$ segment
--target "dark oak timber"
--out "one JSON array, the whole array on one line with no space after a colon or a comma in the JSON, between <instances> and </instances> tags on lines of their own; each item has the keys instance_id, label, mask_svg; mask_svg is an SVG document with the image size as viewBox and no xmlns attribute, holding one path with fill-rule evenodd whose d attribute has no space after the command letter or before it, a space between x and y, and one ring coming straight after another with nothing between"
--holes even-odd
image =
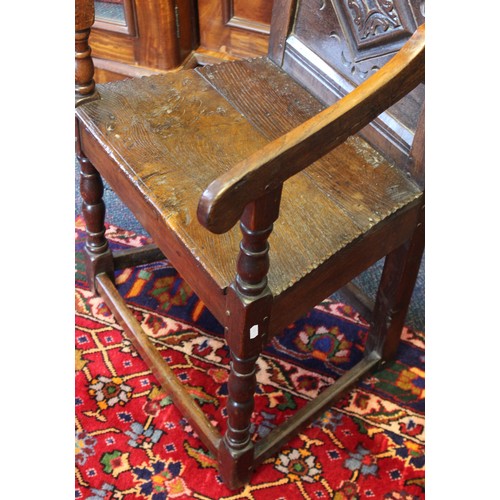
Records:
<instances>
[{"instance_id":1,"label":"dark oak timber","mask_svg":"<svg viewBox=\"0 0 500 500\"><path fill-rule=\"evenodd\" d=\"M259 0L251 4L237 0L199 2L207 42L222 45L199 49L200 68L194 55L182 70L147 77L146 64L130 73L141 77L96 85L89 41L95 40L101 57L111 48L90 33L94 17L92 0L77 0L75 23L75 80L77 157L81 166L82 211L87 231L85 251L87 279L92 292L101 295L147 365L216 459L223 482L233 490L248 483L253 469L277 451L373 368L395 357L424 247L424 187L425 131L421 89L424 78L425 29L414 0L401 0L390 19L378 12L384 30L366 20L362 30L345 4L307 0L274 0L270 31L267 27L272 4ZM113 283L115 270L167 258L224 328L230 355L227 408L227 420L221 433L212 425L142 329ZM297 413L260 441L251 436L256 380L256 364L267 341L339 289L371 324L363 359ZM111 253L105 234L102 176L153 238L154 244ZM383 257L385 264L375 301L365 296L351 280ZM177 47L176 65L182 58L178 45L189 42L172 36L176 2L147 1L147 9L166 8L167 42ZM268 55L238 61L231 55L246 54L250 31L254 40L270 41ZM135 27L146 36L156 29L138 18L138 24L108 36L117 41ZM124 64L133 64L132 45L117 44ZM324 98L334 83L341 99ZM163 54L146 53L151 64ZM385 63L375 68L373 60Z\"/></svg>"},{"instance_id":2,"label":"dark oak timber","mask_svg":"<svg viewBox=\"0 0 500 500\"><path fill-rule=\"evenodd\" d=\"M249 479L254 462L253 449L250 432L251 418L254 405L254 394L256 386L255 369L267 333L272 303L272 295L267 285L267 273L269 269L269 245L267 240L273 229L273 223L277 219L281 194L281 190L276 190L246 206L240 224L242 239L237 264L236 282L229 288L227 300L227 311L229 315L226 333L226 340L231 352L231 368L228 383L229 398L227 405L228 418L227 431L221 444L219 458L222 464L221 473L226 484L233 489L244 485Z\"/></svg>"}]
</instances>

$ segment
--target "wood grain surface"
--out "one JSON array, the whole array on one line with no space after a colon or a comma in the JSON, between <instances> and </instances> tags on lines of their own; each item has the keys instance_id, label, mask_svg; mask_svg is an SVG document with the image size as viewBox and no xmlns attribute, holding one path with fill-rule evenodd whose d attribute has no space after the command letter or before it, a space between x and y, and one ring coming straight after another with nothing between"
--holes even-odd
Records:
<instances>
[{"instance_id":1,"label":"wood grain surface","mask_svg":"<svg viewBox=\"0 0 500 500\"><path fill-rule=\"evenodd\" d=\"M269 141L320 111L323 106L269 61L256 59L250 62L237 62L205 68L202 72L207 80L192 71L114 83L98 86L102 98L98 103L85 105L79 112L80 119L101 139L119 167L122 175L133 180L142 196L150 200L163 226L180 238L195 260L201 264L220 289L224 289L234 280L240 233L237 227L218 237L207 231L196 221L196 210L199 197L212 180L266 145ZM418 196L419 190L404 176L361 140L353 139L306 172L295 176L285 183L279 218L270 239L271 270L268 279L273 296L279 294L389 214ZM240 112L233 108L209 83L220 79L229 100ZM256 111L249 113L252 102L256 104ZM346 194L339 194L346 187Z\"/></svg>"}]
</instances>

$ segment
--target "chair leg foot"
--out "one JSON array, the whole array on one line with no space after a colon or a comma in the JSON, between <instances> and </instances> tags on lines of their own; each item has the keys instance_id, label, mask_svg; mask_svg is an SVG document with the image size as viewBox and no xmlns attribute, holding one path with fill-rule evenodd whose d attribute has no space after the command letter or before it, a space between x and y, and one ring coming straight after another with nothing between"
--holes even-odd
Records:
<instances>
[{"instance_id":1,"label":"chair leg foot","mask_svg":"<svg viewBox=\"0 0 500 500\"><path fill-rule=\"evenodd\" d=\"M230 446L226 435L221 441L218 458L219 462L219 471L226 486L232 490L239 489L249 482L252 473L254 461L254 447L251 441L243 449L236 449Z\"/></svg>"}]
</instances>

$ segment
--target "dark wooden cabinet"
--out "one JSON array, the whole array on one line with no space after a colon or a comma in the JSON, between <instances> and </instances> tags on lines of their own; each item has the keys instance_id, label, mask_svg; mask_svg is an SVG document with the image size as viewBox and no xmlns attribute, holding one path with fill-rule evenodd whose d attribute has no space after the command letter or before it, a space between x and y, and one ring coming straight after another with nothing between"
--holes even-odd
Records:
<instances>
[{"instance_id":1,"label":"dark wooden cabinet","mask_svg":"<svg viewBox=\"0 0 500 500\"><path fill-rule=\"evenodd\" d=\"M250 57L258 55L265 55L267 51L273 1L269 0L198 0L200 40L200 47L205 50L209 50L222 54L227 54L238 57Z\"/></svg>"},{"instance_id":2,"label":"dark wooden cabinet","mask_svg":"<svg viewBox=\"0 0 500 500\"><path fill-rule=\"evenodd\" d=\"M188 63L194 50L198 45L198 39L196 21L196 0L105 0L96 3L96 19L90 39L96 72L96 81L103 82L128 77L139 76L176 69Z\"/></svg>"},{"instance_id":3,"label":"dark wooden cabinet","mask_svg":"<svg viewBox=\"0 0 500 500\"><path fill-rule=\"evenodd\" d=\"M96 70L95 79L100 83L113 80L159 73L200 64L215 62L230 58L251 57L267 54L273 0L95 0L96 18L90 40Z\"/></svg>"}]
</instances>

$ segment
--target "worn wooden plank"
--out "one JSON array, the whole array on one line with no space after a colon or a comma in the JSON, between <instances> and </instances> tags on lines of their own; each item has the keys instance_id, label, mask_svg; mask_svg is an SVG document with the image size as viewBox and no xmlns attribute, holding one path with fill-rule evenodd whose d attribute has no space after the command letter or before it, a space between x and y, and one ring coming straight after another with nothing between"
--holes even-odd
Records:
<instances>
[{"instance_id":1,"label":"worn wooden plank","mask_svg":"<svg viewBox=\"0 0 500 500\"><path fill-rule=\"evenodd\" d=\"M100 86L101 101L87 104L78 111L78 115L90 132L82 135L89 149L89 156L115 190L124 194L135 208L139 219L182 276L194 278L193 288L208 305L215 305L215 313L220 321L223 310L212 295L222 293L235 278L236 260L241 235L237 227L220 236L209 233L196 220L197 199L209 183L266 146L269 141L320 111L322 106L284 75L270 61L257 60L227 64L231 69L226 76L224 93L230 103L197 73L189 70L179 73L118 82ZM284 186L279 218L270 239L271 270L268 277L271 291L276 297L392 213L419 196L420 191L363 142L353 139L337 148L340 152L288 180ZM90 135L94 135L105 149L107 158L100 158L97 145ZM202 270L203 282L199 287L193 265ZM251 115L246 110L253 102L258 110ZM205 76L216 73L215 67L206 70ZM241 96L238 101L233 95L239 91Z\"/></svg>"},{"instance_id":2,"label":"worn wooden plank","mask_svg":"<svg viewBox=\"0 0 500 500\"><path fill-rule=\"evenodd\" d=\"M189 70L180 73L155 76L100 85L101 100L95 105L85 106L78 111L78 115L89 130L103 145L117 166L116 172L111 166L103 174L111 185L121 182L117 177L121 177L124 183L134 183L138 198L145 199L157 214L147 228L154 240L160 245L161 233L165 228L183 242L178 248L185 247L208 273L220 288L224 288L234 279L236 258L240 236L238 227L221 238L211 234L196 221L196 205L201 193L211 181L243 158L265 145L267 141L196 73ZM103 171L106 167L102 161L95 164ZM161 247L170 259L171 250Z\"/></svg>"},{"instance_id":3,"label":"worn wooden plank","mask_svg":"<svg viewBox=\"0 0 500 500\"><path fill-rule=\"evenodd\" d=\"M358 132L381 113L420 83L424 79L425 29L422 25L392 60L347 96L303 124L277 139L220 177L210 185L204 193L198 209L198 219L210 230L219 233L227 231L239 218L244 207L251 201L262 196L266 192L273 189L341 144L350 136Z\"/></svg>"},{"instance_id":4,"label":"worn wooden plank","mask_svg":"<svg viewBox=\"0 0 500 500\"><path fill-rule=\"evenodd\" d=\"M337 205L362 230L368 229L373 221L380 221L407 201L418 189L405 174L396 168L359 136L353 136L305 170L303 174L310 178L315 186ZM262 133L271 140L279 138L326 108L284 72L267 59L256 59L249 61L240 61L230 64L207 67L197 70Z\"/></svg>"},{"instance_id":5,"label":"worn wooden plank","mask_svg":"<svg viewBox=\"0 0 500 500\"><path fill-rule=\"evenodd\" d=\"M194 262L203 269L209 280L199 289L195 288L201 279L194 279L193 287L209 305L216 286L222 291L234 280L239 243L241 236L238 227L220 236L212 235L198 223L195 216L197 200L210 181L267 142L254 128L197 74L187 71L181 74L160 76L99 86L102 97L98 105L84 107L79 113L83 121L100 140L108 152L108 158L94 158L98 153L89 134L82 134L90 158L99 168L112 187L135 205L137 216L171 262L186 279L191 276ZM336 205L305 176L297 176L285 184L281 214L270 241L273 266L269 279L270 290L277 295L360 234L358 229ZM148 216L145 204L157 211L156 216ZM126 186L131 180L135 186L135 191ZM296 220L309 221L309 224L296 224ZM180 96L183 85L188 91Z\"/></svg>"},{"instance_id":6,"label":"worn wooden plank","mask_svg":"<svg viewBox=\"0 0 500 500\"><path fill-rule=\"evenodd\" d=\"M184 243L175 231L169 226L167 221L151 202L148 196L147 186L142 183L131 183L127 170L122 169L119 160L108 154L109 149L103 139L99 140L83 126L80 133L83 150L92 163L99 166L99 171L106 179L113 190L120 198L126 200L127 206L150 235L175 268L190 285L207 307L222 324L225 320L225 304L224 289L220 287L215 278L202 263L203 260L198 253L193 253L186 249ZM234 244L238 245L235 237ZM238 233L236 228L233 233Z\"/></svg>"}]
</instances>

